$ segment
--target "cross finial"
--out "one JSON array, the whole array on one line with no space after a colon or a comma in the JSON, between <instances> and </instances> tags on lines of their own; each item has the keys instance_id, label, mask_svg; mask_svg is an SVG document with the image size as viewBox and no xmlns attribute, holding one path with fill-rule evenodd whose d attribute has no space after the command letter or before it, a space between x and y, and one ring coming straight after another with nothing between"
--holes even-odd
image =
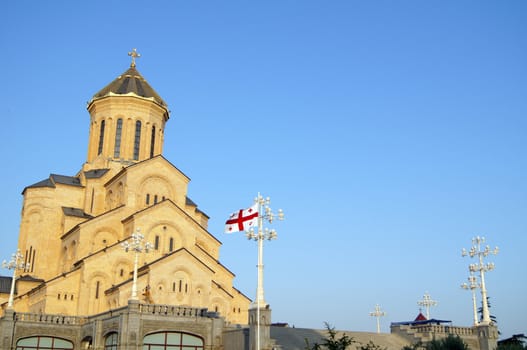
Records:
<instances>
[{"instance_id":1,"label":"cross finial","mask_svg":"<svg viewBox=\"0 0 527 350\"><path fill-rule=\"evenodd\" d=\"M431 299L431 298L428 292L425 292L424 297L423 295L423 300L417 301L418 305L423 306L425 307L426 311L426 318L429 319L430 319L430 308L431 306L435 306L437 305L437 301Z\"/></svg>"},{"instance_id":2,"label":"cross finial","mask_svg":"<svg viewBox=\"0 0 527 350\"><path fill-rule=\"evenodd\" d=\"M136 66L135 61L135 59L140 57L142 56L138 53L136 48L133 48L131 52L128 52L128 56L131 56L132 58L131 67L135 67Z\"/></svg>"},{"instance_id":3,"label":"cross finial","mask_svg":"<svg viewBox=\"0 0 527 350\"><path fill-rule=\"evenodd\" d=\"M379 318L384 316L387 314L383 311L381 311L379 304L377 304L374 312L370 312L370 316L376 317L377 319L377 333L380 333L380 320Z\"/></svg>"}]
</instances>

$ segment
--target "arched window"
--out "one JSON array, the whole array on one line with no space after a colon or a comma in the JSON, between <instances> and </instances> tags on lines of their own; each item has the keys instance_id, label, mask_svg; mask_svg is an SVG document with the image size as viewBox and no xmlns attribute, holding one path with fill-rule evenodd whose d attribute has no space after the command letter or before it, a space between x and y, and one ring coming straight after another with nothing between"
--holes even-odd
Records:
<instances>
[{"instance_id":1,"label":"arched window","mask_svg":"<svg viewBox=\"0 0 527 350\"><path fill-rule=\"evenodd\" d=\"M174 238L171 237L169 240L169 252L172 252L174 247Z\"/></svg>"},{"instance_id":2,"label":"arched window","mask_svg":"<svg viewBox=\"0 0 527 350\"><path fill-rule=\"evenodd\" d=\"M151 140L150 151L150 157L151 159L154 155L155 137L156 129L154 125L152 128Z\"/></svg>"},{"instance_id":3,"label":"arched window","mask_svg":"<svg viewBox=\"0 0 527 350\"><path fill-rule=\"evenodd\" d=\"M147 335L143 338L143 350L200 350L204 349L204 343L202 338L198 336L186 333L176 332L160 332Z\"/></svg>"},{"instance_id":4,"label":"arched window","mask_svg":"<svg viewBox=\"0 0 527 350\"><path fill-rule=\"evenodd\" d=\"M154 248L155 250L159 250L159 243L160 239L159 235L156 235L155 237L154 244Z\"/></svg>"},{"instance_id":5,"label":"arched window","mask_svg":"<svg viewBox=\"0 0 527 350\"><path fill-rule=\"evenodd\" d=\"M114 157L115 158L119 158L120 156L121 137L122 133L122 124L123 122L121 118L120 117L117 121L115 138Z\"/></svg>"},{"instance_id":6,"label":"arched window","mask_svg":"<svg viewBox=\"0 0 527 350\"><path fill-rule=\"evenodd\" d=\"M134 150L133 159L138 161L139 157L140 142L141 136L141 121L136 121L135 133L134 142Z\"/></svg>"},{"instance_id":7,"label":"arched window","mask_svg":"<svg viewBox=\"0 0 527 350\"><path fill-rule=\"evenodd\" d=\"M99 299L99 293L100 285L100 281L96 281L95 290L95 299Z\"/></svg>"},{"instance_id":8,"label":"arched window","mask_svg":"<svg viewBox=\"0 0 527 350\"><path fill-rule=\"evenodd\" d=\"M118 340L118 334L117 332L113 332L106 335L105 340L104 350L117 350Z\"/></svg>"},{"instance_id":9,"label":"arched window","mask_svg":"<svg viewBox=\"0 0 527 350\"><path fill-rule=\"evenodd\" d=\"M102 153L104 140L105 125L105 121L103 120L101 123L100 128L99 142L98 149L98 153L96 154L100 155Z\"/></svg>"},{"instance_id":10,"label":"arched window","mask_svg":"<svg viewBox=\"0 0 527 350\"><path fill-rule=\"evenodd\" d=\"M73 342L63 339L54 337L40 336L33 337L23 338L17 341L16 350L27 350L31 349L48 350L68 350L73 349Z\"/></svg>"}]
</instances>

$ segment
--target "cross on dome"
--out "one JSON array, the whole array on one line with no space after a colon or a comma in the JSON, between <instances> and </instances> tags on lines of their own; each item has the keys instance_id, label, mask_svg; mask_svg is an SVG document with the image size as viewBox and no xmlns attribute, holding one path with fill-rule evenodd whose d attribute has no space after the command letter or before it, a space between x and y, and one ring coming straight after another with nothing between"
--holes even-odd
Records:
<instances>
[{"instance_id":1,"label":"cross on dome","mask_svg":"<svg viewBox=\"0 0 527 350\"><path fill-rule=\"evenodd\" d=\"M136 66L135 61L135 59L140 57L142 56L138 53L136 48L133 48L131 52L128 52L128 56L131 56L132 58L131 67L135 67Z\"/></svg>"}]
</instances>

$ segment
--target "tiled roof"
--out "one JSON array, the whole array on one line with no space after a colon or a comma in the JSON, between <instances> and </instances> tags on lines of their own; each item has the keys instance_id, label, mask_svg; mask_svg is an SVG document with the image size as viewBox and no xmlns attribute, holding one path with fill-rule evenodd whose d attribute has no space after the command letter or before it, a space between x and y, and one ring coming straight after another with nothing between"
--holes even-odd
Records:
<instances>
[{"instance_id":1,"label":"tiled roof","mask_svg":"<svg viewBox=\"0 0 527 350\"><path fill-rule=\"evenodd\" d=\"M77 177L67 176L55 174L51 174L48 178L26 187L26 188L49 187L55 187L55 184L62 184L81 187L80 179Z\"/></svg>"},{"instance_id":2,"label":"tiled roof","mask_svg":"<svg viewBox=\"0 0 527 350\"><path fill-rule=\"evenodd\" d=\"M417 317L416 317L414 321L424 321L428 319L420 312Z\"/></svg>"},{"instance_id":3,"label":"tiled roof","mask_svg":"<svg viewBox=\"0 0 527 350\"><path fill-rule=\"evenodd\" d=\"M149 98L153 98L157 103L166 108L167 104L148 83L133 65L128 70L119 76L113 81L93 96L93 100L114 94L115 95L124 95L132 93L140 97Z\"/></svg>"},{"instance_id":4,"label":"tiled roof","mask_svg":"<svg viewBox=\"0 0 527 350\"><path fill-rule=\"evenodd\" d=\"M68 185L77 186L81 186L80 179L77 177L67 176L55 174L51 174L50 177L54 183L58 183Z\"/></svg>"},{"instance_id":5,"label":"tiled roof","mask_svg":"<svg viewBox=\"0 0 527 350\"><path fill-rule=\"evenodd\" d=\"M62 207L63 213L67 216L73 216L81 218L92 218L92 216L84 212L82 209L69 207Z\"/></svg>"},{"instance_id":6,"label":"tiled roof","mask_svg":"<svg viewBox=\"0 0 527 350\"><path fill-rule=\"evenodd\" d=\"M46 178L48 179L43 180L31 185L26 187L27 188L45 187L54 187L54 185L50 178Z\"/></svg>"},{"instance_id":7,"label":"tiled roof","mask_svg":"<svg viewBox=\"0 0 527 350\"><path fill-rule=\"evenodd\" d=\"M85 177L88 179L95 178L99 178L105 175L109 170L110 169L93 169L95 170L91 170L84 172Z\"/></svg>"}]
</instances>

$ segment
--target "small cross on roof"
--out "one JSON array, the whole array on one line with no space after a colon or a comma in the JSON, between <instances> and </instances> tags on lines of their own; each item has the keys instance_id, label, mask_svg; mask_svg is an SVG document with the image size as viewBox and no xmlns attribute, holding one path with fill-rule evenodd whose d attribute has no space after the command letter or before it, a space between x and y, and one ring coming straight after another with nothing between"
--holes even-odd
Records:
<instances>
[{"instance_id":1,"label":"small cross on roof","mask_svg":"<svg viewBox=\"0 0 527 350\"><path fill-rule=\"evenodd\" d=\"M131 67L135 67L136 66L135 61L135 59L140 57L142 56L138 53L136 48L133 48L131 52L128 52L128 56L131 56L132 58Z\"/></svg>"}]
</instances>

